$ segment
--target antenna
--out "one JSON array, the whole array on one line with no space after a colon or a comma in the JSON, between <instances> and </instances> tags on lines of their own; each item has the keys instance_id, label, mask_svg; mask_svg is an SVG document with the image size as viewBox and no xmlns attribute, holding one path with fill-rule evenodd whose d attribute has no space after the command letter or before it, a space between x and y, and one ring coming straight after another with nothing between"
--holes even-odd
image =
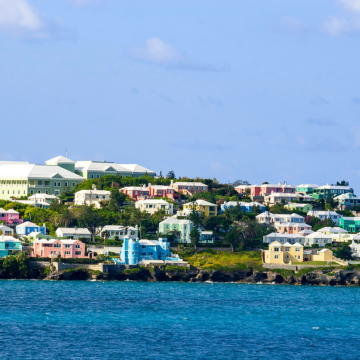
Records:
<instances>
[{"instance_id":1,"label":"antenna","mask_svg":"<svg viewBox=\"0 0 360 360\"><path fill-rule=\"evenodd\" d=\"M67 148L65 148L64 151L64 155L67 159L68 154L67 156L68 151L67 153Z\"/></svg>"}]
</instances>

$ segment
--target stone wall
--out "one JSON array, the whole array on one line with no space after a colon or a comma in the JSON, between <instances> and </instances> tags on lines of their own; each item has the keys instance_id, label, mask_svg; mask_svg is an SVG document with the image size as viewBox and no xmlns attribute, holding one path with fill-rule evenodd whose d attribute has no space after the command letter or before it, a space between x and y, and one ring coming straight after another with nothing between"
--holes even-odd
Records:
<instances>
[{"instance_id":1,"label":"stone wall","mask_svg":"<svg viewBox=\"0 0 360 360\"><path fill-rule=\"evenodd\" d=\"M272 269L278 269L291 270L295 271L307 268L320 268L329 265L298 265L278 264L263 264L263 268L271 270ZM341 266L338 264L332 263L331 266Z\"/></svg>"}]
</instances>

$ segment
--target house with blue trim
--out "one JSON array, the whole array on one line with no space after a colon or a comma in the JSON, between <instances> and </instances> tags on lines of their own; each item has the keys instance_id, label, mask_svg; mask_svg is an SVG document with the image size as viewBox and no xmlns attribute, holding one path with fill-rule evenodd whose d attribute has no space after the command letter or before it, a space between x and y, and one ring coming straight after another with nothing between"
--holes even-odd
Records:
<instances>
[{"instance_id":1,"label":"house with blue trim","mask_svg":"<svg viewBox=\"0 0 360 360\"><path fill-rule=\"evenodd\" d=\"M231 201L223 203L220 208L221 210L219 211L223 212L227 209L229 210L233 208L238 205L240 206L240 210L243 212L248 213L252 213L254 207L258 207L259 208L261 212L265 212L266 208L265 206L257 202L242 202L234 201Z\"/></svg>"},{"instance_id":2,"label":"house with blue trim","mask_svg":"<svg viewBox=\"0 0 360 360\"><path fill-rule=\"evenodd\" d=\"M24 235L26 236L33 232L39 232L45 235L47 234L47 229L44 223L43 226L38 226L37 224L27 221L17 226L16 227L16 234L20 235Z\"/></svg>"},{"instance_id":3,"label":"house with blue trim","mask_svg":"<svg viewBox=\"0 0 360 360\"><path fill-rule=\"evenodd\" d=\"M171 261L179 261L178 255L172 255L170 248L170 242L168 242L166 238L159 238L159 241L153 240L146 240L132 239L125 236L120 256L122 263L130 265L136 265L140 262L146 260L150 261L154 260Z\"/></svg>"},{"instance_id":4,"label":"house with blue trim","mask_svg":"<svg viewBox=\"0 0 360 360\"><path fill-rule=\"evenodd\" d=\"M18 253L18 252L22 251L22 246L20 240L13 238L15 237L9 236L1 235L0 240L0 256L1 258Z\"/></svg>"}]
</instances>

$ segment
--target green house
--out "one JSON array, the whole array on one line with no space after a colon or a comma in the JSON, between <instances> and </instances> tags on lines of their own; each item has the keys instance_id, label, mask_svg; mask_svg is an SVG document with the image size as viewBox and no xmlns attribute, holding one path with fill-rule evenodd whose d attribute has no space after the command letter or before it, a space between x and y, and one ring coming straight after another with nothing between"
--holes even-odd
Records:
<instances>
[{"instance_id":1,"label":"green house","mask_svg":"<svg viewBox=\"0 0 360 360\"><path fill-rule=\"evenodd\" d=\"M336 186L327 184L327 185L322 186L315 189L312 191L311 196L316 200L327 199L329 196L332 197L347 193L354 193L354 191L351 187L347 186Z\"/></svg>"},{"instance_id":2,"label":"green house","mask_svg":"<svg viewBox=\"0 0 360 360\"><path fill-rule=\"evenodd\" d=\"M301 193L306 193L308 195L313 193L313 190L319 187L317 184L303 184L296 186L296 192Z\"/></svg>"},{"instance_id":3,"label":"green house","mask_svg":"<svg viewBox=\"0 0 360 360\"><path fill-rule=\"evenodd\" d=\"M360 217L341 217L339 220L339 226L345 230L346 230L349 232L356 233L360 231Z\"/></svg>"},{"instance_id":4,"label":"green house","mask_svg":"<svg viewBox=\"0 0 360 360\"><path fill-rule=\"evenodd\" d=\"M181 219L168 218L159 223L159 233L163 234L174 233L172 234L177 234L177 236L175 240L176 242L185 243L190 243L190 233L193 227L193 222L189 220Z\"/></svg>"},{"instance_id":5,"label":"green house","mask_svg":"<svg viewBox=\"0 0 360 360\"><path fill-rule=\"evenodd\" d=\"M286 208L290 210L297 210L307 214L308 212L313 210L313 206L311 204L295 203L290 203L287 205L285 205L285 209Z\"/></svg>"}]
</instances>

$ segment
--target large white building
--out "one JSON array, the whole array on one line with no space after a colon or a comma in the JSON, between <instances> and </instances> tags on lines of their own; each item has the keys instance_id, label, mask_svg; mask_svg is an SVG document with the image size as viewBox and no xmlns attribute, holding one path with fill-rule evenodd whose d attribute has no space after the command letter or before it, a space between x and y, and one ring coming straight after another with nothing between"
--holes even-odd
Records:
<instances>
[{"instance_id":1,"label":"large white building","mask_svg":"<svg viewBox=\"0 0 360 360\"><path fill-rule=\"evenodd\" d=\"M319 218L321 220L329 219L334 222L337 226L339 225L339 221L342 216L343 215L338 214L334 211L326 210L328 211L310 211L306 214L309 216L311 216Z\"/></svg>"},{"instance_id":2,"label":"large white building","mask_svg":"<svg viewBox=\"0 0 360 360\"><path fill-rule=\"evenodd\" d=\"M95 208L100 208L101 206L100 202L103 201L109 201L111 197L111 192L109 191L103 190L99 190L93 189L95 190L82 190L75 193L75 197L74 202L75 205L86 205L90 206L90 205L94 204Z\"/></svg>"},{"instance_id":3,"label":"large white building","mask_svg":"<svg viewBox=\"0 0 360 360\"><path fill-rule=\"evenodd\" d=\"M141 211L145 211L149 213L149 214L153 214L158 211L160 210L164 210L166 214L173 215L174 207L173 209L173 204L161 199L148 199L144 200L140 200L135 203L135 207Z\"/></svg>"}]
</instances>

